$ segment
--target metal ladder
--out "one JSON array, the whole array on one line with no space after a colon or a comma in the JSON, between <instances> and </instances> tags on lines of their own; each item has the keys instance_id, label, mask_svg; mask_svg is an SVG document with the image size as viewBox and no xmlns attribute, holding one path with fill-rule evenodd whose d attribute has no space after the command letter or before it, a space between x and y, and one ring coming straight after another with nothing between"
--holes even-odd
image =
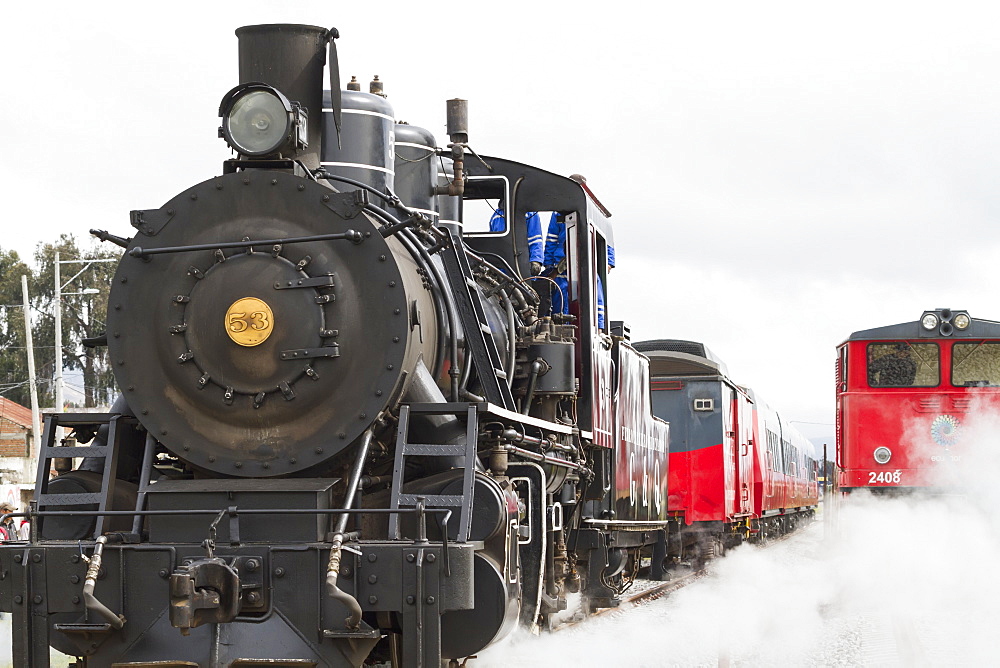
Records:
<instances>
[{"instance_id":1,"label":"metal ladder","mask_svg":"<svg viewBox=\"0 0 1000 668\"><path fill-rule=\"evenodd\" d=\"M456 297L456 306L465 336L467 350L477 370L486 401L509 410L516 410L501 356L492 339L491 330L487 321L480 291L474 278L460 239L453 236L451 246L441 253L446 274Z\"/></svg>"},{"instance_id":2,"label":"metal ladder","mask_svg":"<svg viewBox=\"0 0 1000 668\"><path fill-rule=\"evenodd\" d=\"M423 498L427 507L460 508L457 542L467 542L471 520L477 451L478 417L476 404L454 403L439 404L405 404L401 406L397 431L393 478L391 487L390 508L394 510L416 507L419 498ZM428 494L409 494L403 492L406 457L464 456L464 471L461 495L453 494L432 495ZM418 444L409 442L409 423L411 413L433 415L456 414L467 410L467 426L465 443L453 444ZM400 539L399 513L389 515L389 539Z\"/></svg>"},{"instance_id":3,"label":"metal ladder","mask_svg":"<svg viewBox=\"0 0 1000 668\"><path fill-rule=\"evenodd\" d=\"M35 490L37 509L41 511L54 506L82 506L96 504L99 513L111 510L114 496L117 469L122 433L127 424L135 424L135 418L116 414L90 413L55 413L46 415L40 452ZM105 458L100 492L48 494L50 462L56 458ZM59 427L72 428L86 426L99 427L105 424L109 426L107 444L103 446L56 446L55 442ZM109 519L103 515L98 515L96 519L94 538L101 536Z\"/></svg>"}]
</instances>

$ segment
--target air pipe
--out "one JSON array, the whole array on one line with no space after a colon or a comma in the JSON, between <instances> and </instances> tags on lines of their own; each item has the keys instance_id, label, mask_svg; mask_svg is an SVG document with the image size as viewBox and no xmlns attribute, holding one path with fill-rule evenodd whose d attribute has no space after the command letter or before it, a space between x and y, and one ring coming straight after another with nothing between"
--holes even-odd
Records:
<instances>
[{"instance_id":1,"label":"air pipe","mask_svg":"<svg viewBox=\"0 0 1000 668\"><path fill-rule=\"evenodd\" d=\"M344 604L350 612L345 621L347 628L352 629L359 628L362 615L362 608L354 597L337 587L344 536L348 519L348 513L343 513L338 517L332 542L326 577L326 590L329 597ZM363 435L356 460L350 474L344 501L344 510L350 510L353 505L370 445L373 437L373 431L370 427Z\"/></svg>"},{"instance_id":2,"label":"air pipe","mask_svg":"<svg viewBox=\"0 0 1000 668\"><path fill-rule=\"evenodd\" d=\"M89 563L83 590L83 597L86 609L105 619L116 630L122 629L126 620L124 616L115 614L103 604L94 596L94 592L101 567L103 548L107 541L107 536L100 536L96 542L93 555L88 559L84 557Z\"/></svg>"}]
</instances>

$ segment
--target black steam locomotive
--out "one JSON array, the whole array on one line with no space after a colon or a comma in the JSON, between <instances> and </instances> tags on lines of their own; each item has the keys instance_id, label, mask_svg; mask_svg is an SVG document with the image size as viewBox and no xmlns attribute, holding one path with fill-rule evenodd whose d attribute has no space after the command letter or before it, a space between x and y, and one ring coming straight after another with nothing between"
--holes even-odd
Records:
<instances>
[{"instance_id":1,"label":"black steam locomotive","mask_svg":"<svg viewBox=\"0 0 1000 668\"><path fill-rule=\"evenodd\" d=\"M340 86L334 31L292 24L239 28L240 82L222 99L220 135L236 153L220 175L189 188L158 209L132 211L133 238L93 233L126 249L110 292L106 342L122 396L108 414L47 414L29 541L0 546L0 609L13 613L13 652L17 666L49 666L49 646L77 658L75 666L455 666L521 624L544 628L577 591L590 608L614 606L644 563L657 575L666 554L667 424L650 416L648 362L629 345L626 325L598 319L613 241L607 212L585 183L502 158L476 155L469 146L465 101L448 101L449 149L440 149L430 132L397 122L376 81L370 93ZM552 307L559 285L530 264L524 218L544 211L565 224L565 313ZM474 232L470 222L477 202L500 214L503 230ZM331 90L323 90L327 60Z\"/></svg>"}]
</instances>

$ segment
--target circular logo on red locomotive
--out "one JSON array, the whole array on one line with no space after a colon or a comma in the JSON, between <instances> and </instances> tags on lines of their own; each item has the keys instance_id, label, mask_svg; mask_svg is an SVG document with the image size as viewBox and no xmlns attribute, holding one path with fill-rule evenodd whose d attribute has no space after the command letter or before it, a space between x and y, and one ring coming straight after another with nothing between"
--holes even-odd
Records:
<instances>
[{"instance_id":1,"label":"circular logo on red locomotive","mask_svg":"<svg viewBox=\"0 0 1000 668\"><path fill-rule=\"evenodd\" d=\"M935 443L944 447L948 448L956 443L959 438L959 430L960 424L958 419L951 415L939 415L932 421L930 429L931 435Z\"/></svg>"}]
</instances>

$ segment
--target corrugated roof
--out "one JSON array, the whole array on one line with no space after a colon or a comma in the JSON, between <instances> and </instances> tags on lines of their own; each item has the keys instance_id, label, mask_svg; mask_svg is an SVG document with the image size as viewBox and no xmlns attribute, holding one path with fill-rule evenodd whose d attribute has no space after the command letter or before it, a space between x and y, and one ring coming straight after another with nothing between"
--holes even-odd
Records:
<instances>
[{"instance_id":1,"label":"corrugated roof","mask_svg":"<svg viewBox=\"0 0 1000 668\"><path fill-rule=\"evenodd\" d=\"M30 409L3 397L0 397L0 417L6 418L29 429L32 427L32 415Z\"/></svg>"}]
</instances>

